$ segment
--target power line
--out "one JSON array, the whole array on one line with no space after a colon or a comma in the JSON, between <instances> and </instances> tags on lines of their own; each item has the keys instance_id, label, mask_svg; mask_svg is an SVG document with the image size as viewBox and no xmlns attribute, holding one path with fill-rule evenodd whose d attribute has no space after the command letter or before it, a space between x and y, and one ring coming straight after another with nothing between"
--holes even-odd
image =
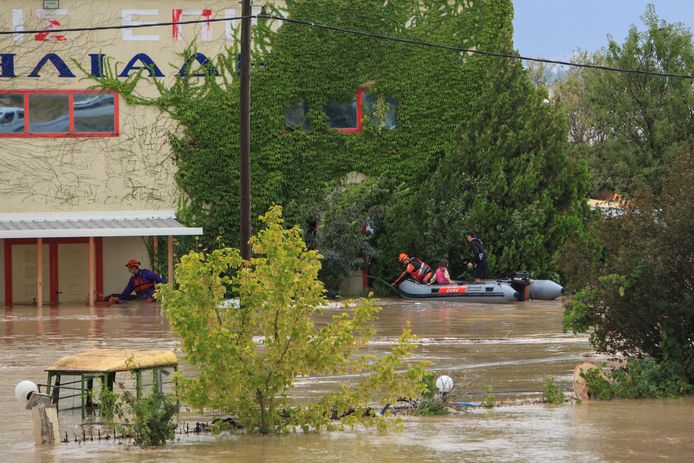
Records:
<instances>
[{"instance_id":1,"label":"power line","mask_svg":"<svg viewBox=\"0 0 694 463\"><path fill-rule=\"evenodd\" d=\"M395 38L380 34L341 28L307 21L268 15L257 15L261 18L274 19L297 24L306 25L317 28L367 37L394 42L435 48L458 52L513 59L538 62L584 68L596 69L614 72L632 73L649 75L663 77L674 77L679 78L694 79L694 75L663 73L635 69L619 68L607 66L588 64L576 63L564 61L530 57L506 53L494 52L465 48L408 39Z\"/></svg>"},{"instance_id":2,"label":"power line","mask_svg":"<svg viewBox=\"0 0 694 463\"><path fill-rule=\"evenodd\" d=\"M694 80L694 75L666 73L651 71L607 66L541 58L530 57L516 54L487 51L446 45L423 41L393 37L381 34L344 28L303 20L264 14L240 16L225 18L215 18L179 21L158 22L130 25L81 27L73 28L30 30L0 31L0 36L19 34L82 32L157 27L177 25L195 24L242 20L247 18L276 20L326 30L392 42L464 53L518 60L529 61L573 67L601 70L611 72L627 73L663 77L681 78Z\"/></svg>"}]
</instances>

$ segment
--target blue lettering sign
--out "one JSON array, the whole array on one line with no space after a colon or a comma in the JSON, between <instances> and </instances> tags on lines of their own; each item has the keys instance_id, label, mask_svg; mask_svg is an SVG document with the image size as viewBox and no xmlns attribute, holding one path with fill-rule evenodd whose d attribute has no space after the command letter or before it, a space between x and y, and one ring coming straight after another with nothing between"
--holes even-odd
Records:
<instances>
[{"instance_id":1,"label":"blue lettering sign","mask_svg":"<svg viewBox=\"0 0 694 463\"><path fill-rule=\"evenodd\" d=\"M14 58L15 54L0 54L0 77L17 77L14 73Z\"/></svg>"},{"instance_id":2,"label":"blue lettering sign","mask_svg":"<svg viewBox=\"0 0 694 463\"><path fill-rule=\"evenodd\" d=\"M119 75L119 77L129 77L131 71L134 70L146 69L149 73L149 77L164 77L164 74L160 70L152 59L145 53L137 53L128 63L125 67L123 71ZM145 66L137 66L135 65L139 61Z\"/></svg>"},{"instance_id":3,"label":"blue lettering sign","mask_svg":"<svg viewBox=\"0 0 694 463\"><path fill-rule=\"evenodd\" d=\"M202 71L191 75L191 76L196 77L204 77L209 75L214 76L219 76L219 74L209 59L203 54L198 52L186 58L184 63L179 72L179 76L183 77L187 75L190 70L193 61L197 61L200 65Z\"/></svg>"},{"instance_id":4,"label":"blue lettering sign","mask_svg":"<svg viewBox=\"0 0 694 463\"><path fill-rule=\"evenodd\" d=\"M39 73L45 64L50 61L58 72L59 77L67 77L74 78L75 76L63 60L57 54L53 53L48 53L41 59L32 71L27 77L40 77Z\"/></svg>"},{"instance_id":5,"label":"blue lettering sign","mask_svg":"<svg viewBox=\"0 0 694 463\"><path fill-rule=\"evenodd\" d=\"M102 54L89 54L91 63L91 76L96 77L103 77L102 72L104 68L104 59L106 55Z\"/></svg>"}]
</instances>

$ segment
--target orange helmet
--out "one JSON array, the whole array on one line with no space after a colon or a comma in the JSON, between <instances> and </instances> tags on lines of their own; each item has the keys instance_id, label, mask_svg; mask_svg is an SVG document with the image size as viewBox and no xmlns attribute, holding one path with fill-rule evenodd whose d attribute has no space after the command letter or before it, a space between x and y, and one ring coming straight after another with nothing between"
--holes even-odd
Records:
<instances>
[{"instance_id":1,"label":"orange helmet","mask_svg":"<svg viewBox=\"0 0 694 463\"><path fill-rule=\"evenodd\" d=\"M140 262L135 259L130 259L126 265L126 267L136 267L136 268L140 266Z\"/></svg>"},{"instance_id":2,"label":"orange helmet","mask_svg":"<svg viewBox=\"0 0 694 463\"><path fill-rule=\"evenodd\" d=\"M400 253L399 258L400 259L398 259L400 263L404 263L409 260L409 256L405 253Z\"/></svg>"}]
</instances>

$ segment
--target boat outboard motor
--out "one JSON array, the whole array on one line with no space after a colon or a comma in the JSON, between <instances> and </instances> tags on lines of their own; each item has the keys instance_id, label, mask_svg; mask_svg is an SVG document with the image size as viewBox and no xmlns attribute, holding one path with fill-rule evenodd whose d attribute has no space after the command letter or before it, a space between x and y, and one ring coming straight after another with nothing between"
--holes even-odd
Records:
<instances>
[{"instance_id":1,"label":"boat outboard motor","mask_svg":"<svg viewBox=\"0 0 694 463\"><path fill-rule=\"evenodd\" d=\"M513 272L511 279L511 286L518 293L517 299L520 301L524 301L527 299L530 282L530 277L529 273L525 272Z\"/></svg>"}]
</instances>

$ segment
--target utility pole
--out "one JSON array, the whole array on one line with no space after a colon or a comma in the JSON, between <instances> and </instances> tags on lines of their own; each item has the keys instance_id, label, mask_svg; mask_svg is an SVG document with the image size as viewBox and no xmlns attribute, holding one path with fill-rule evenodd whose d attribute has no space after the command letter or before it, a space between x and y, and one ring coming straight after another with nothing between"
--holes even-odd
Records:
<instances>
[{"instance_id":1,"label":"utility pole","mask_svg":"<svg viewBox=\"0 0 694 463\"><path fill-rule=\"evenodd\" d=\"M245 260L250 260L251 256L249 241L251 233L250 154L250 58L251 26L251 0L242 0L242 16L240 52L241 56L240 65L240 245L241 257Z\"/></svg>"}]
</instances>

